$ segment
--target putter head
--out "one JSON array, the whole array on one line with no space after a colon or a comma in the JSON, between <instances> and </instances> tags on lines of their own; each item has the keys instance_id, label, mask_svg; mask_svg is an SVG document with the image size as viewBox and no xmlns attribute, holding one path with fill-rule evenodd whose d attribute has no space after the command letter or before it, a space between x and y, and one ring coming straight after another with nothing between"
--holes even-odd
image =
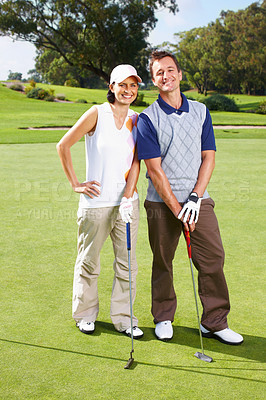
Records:
<instances>
[{"instance_id":1,"label":"putter head","mask_svg":"<svg viewBox=\"0 0 266 400\"><path fill-rule=\"evenodd\" d=\"M127 363L124 367L124 369L129 369L133 363L134 362L134 358L131 357L131 359L130 357Z\"/></svg>"},{"instance_id":2,"label":"putter head","mask_svg":"<svg viewBox=\"0 0 266 400\"><path fill-rule=\"evenodd\" d=\"M201 360L206 361L204 362L209 362L209 363L213 361L213 358L210 357L202 353L198 352L197 351L194 355Z\"/></svg>"}]
</instances>

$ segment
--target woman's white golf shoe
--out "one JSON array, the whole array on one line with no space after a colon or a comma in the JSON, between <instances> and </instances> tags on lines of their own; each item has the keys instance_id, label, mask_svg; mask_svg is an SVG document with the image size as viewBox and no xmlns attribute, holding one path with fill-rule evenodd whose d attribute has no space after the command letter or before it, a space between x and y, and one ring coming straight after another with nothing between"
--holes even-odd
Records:
<instances>
[{"instance_id":1,"label":"woman's white golf shoe","mask_svg":"<svg viewBox=\"0 0 266 400\"><path fill-rule=\"evenodd\" d=\"M88 334L92 334L95 330L95 324L94 322L90 322L80 321L81 322L77 322L76 325L82 333Z\"/></svg>"},{"instance_id":2,"label":"woman's white golf shoe","mask_svg":"<svg viewBox=\"0 0 266 400\"><path fill-rule=\"evenodd\" d=\"M136 326L134 326L132 330L133 332L133 339L140 339L144 334L142 330ZM125 331L124 332L127 336L131 337L131 329L130 327Z\"/></svg>"}]
</instances>

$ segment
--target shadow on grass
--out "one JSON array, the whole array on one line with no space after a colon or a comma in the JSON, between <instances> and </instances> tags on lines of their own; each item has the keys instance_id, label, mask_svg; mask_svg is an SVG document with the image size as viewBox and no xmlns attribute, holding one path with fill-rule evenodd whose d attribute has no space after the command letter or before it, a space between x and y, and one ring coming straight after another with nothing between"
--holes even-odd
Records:
<instances>
[{"instance_id":1,"label":"shadow on grass","mask_svg":"<svg viewBox=\"0 0 266 400\"><path fill-rule=\"evenodd\" d=\"M221 343L215 339L211 339L203 338L204 352L212 351L218 353L231 355L258 362L264 363L266 360L264 351L266 339L262 337L249 335L244 335L244 344L237 346L228 345ZM174 334L173 339L167 342L167 345L172 346L176 344L180 346L187 346L200 351L200 341L198 329L182 326L173 326ZM117 332L112 324L108 322L96 321L96 328L93 336L99 336L105 333L115 335L117 336L122 334ZM71 350L55 348L9 340L0 337L0 341L4 341L12 343L28 345L29 346L44 348L61 351L97 357L102 357L93 354L76 352ZM156 339L154 332L154 328L146 327L140 327L144 332L144 337L140 339L141 342L152 341L158 342L158 347L162 342ZM113 359L121 362L123 359L110 357Z\"/></svg>"},{"instance_id":2,"label":"shadow on grass","mask_svg":"<svg viewBox=\"0 0 266 400\"><path fill-rule=\"evenodd\" d=\"M243 335L245 342L238 346L233 346L222 343L215 339L211 339L203 338L203 344L204 350L208 355L208 350L217 353L226 354L235 356L264 363L266 362L265 351L266 340L264 337L248 335ZM184 326L177 326L173 325L174 334L173 339L166 343L170 345L178 344L180 346L184 346L191 347L197 351L201 351L200 346L200 338L198 329ZM99 335L102 333L106 333L114 335L119 335L112 324L108 322L97 321L94 335ZM139 327L144 331L144 337L140 339L142 341L140 342L157 341L160 346L160 341L155 337L154 328Z\"/></svg>"},{"instance_id":3,"label":"shadow on grass","mask_svg":"<svg viewBox=\"0 0 266 400\"><path fill-rule=\"evenodd\" d=\"M241 112L247 111L254 112L258 107L260 103L260 101L256 102L246 103L243 103L238 105L239 110L240 112L243 111Z\"/></svg>"},{"instance_id":4,"label":"shadow on grass","mask_svg":"<svg viewBox=\"0 0 266 400\"><path fill-rule=\"evenodd\" d=\"M206 365L206 363L199 363L199 366L179 365L171 365L157 364L149 362L143 362L135 360L129 370L133 370L139 365L150 367L160 368L193 373L204 375L219 376L234 379L252 382L263 383L263 380L230 375L227 375L223 372L227 370L238 372L239 371L262 371L262 368L246 368L218 367L214 363ZM121 358L90 353L86 352L82 352L73 350L54 347L35 344L0 338L0 342L4 343L5 342L10 344L27 346L39 349L74 354L72 355L91 357L105 360L120 361L125 367L127 360Z\"/></svg>"},{"instance_id":5,"label":"shadow on grass","mask_svg":"<svg viewBox=\"0 0 266 400\"><path fill-rule=\"evenodd\" d=\"M244 343L240 345L227 345L222 343L215 339L203 338L204 352L212 351L218 353L231 355L258 362L266 363L265 351L266 339L262 337L249 335L243 335L244 339ZM200 339L198 329L182 326L173 326L174 333L172 341L167 342L170 346L176 344L193 348L196 351L201 351L200 346ZM111 323L98 321L97 320L95 334L99 335L102 333L114 334L115 335L119 334L114 328ZM140 339L142 341L157 341L159 346L160 344L154 333L154 328L139 327L144 331L144 337Z\"/></svg>"},{"instance_id":6,"label":"shadow on grass","mask_svg":"<svg viewBox=\"0 0 266 400\"><path fill-rule=\"evenodd\" d=\"M264 349L266 344L266 339L262 337L249 335L243 335L245 341L240 345L227 345L222 343L215 339L203 338L204 351L208 354L207 351L212 351L219 353L231 355L264 363L266 360ZM168 342L169 345L177 344L191 347L200 351L200 338L198 329L191 328L183 326L173 326L174 334L173 339ZM142 340L146 341L153 340L158 340L155 336L153 328L143 328L145 334Z\"/></svg>"}]
</instances>

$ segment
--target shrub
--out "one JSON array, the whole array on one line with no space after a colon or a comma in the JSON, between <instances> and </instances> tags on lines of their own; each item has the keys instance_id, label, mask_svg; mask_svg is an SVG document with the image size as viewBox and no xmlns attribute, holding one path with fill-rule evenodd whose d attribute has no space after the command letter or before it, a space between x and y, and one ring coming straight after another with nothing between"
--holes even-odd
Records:
<instances>
[{"instance_id":1,"label":"shrub","mask_svg":"<svg viewBox=\"0 0 266 400\"><path fill-rule=\"evenodd\" d=\"M38 88L34 87L28 92L27 93L27 97L30 98L43 100L48 101L54 101L53 90L51 90L47 91L41 88Z\"/></svg>"},{"instance_id":2,"label":"shrub","mask_svg":"<svg viewBox=\"0 0 266 400\"><path fill-rule=\"evenodd\" d=\"M46 99L44 98L46 97L50 96L49 95L48 91L45 90L41 88L40 89L38 92L38 98L42 100Z\"/></svg>"},{"instance_id":3,"label":"shrub","mask_svg":"<svg viewBox=\"0 0 266 400\"><path fill-rule=\"evenodd\" d=\"M138 95L136 99L133 103L134 106L149 106L149 104L144 101L144 94L142 93L138 93Z\"/></svg>"},{"instance_id":4,"label":"shrub","mask_svg":"<svg viewBox=\"0 0 266 400\"><path fill-rule=\"evenodd\" d=\"M79 99L74 102L78 103L87 103L87 100L83 99Z\"/></svg>"},{"instance_id":5,"label":"shrub","mask_svg":"<svg viewBox=\"0 0 266 400\"><path fill-rule=\"evenodd\" d=\"M24 90L26 94L26 95L34 88L36 88L36 82L34 80L30 80L29 86L26 86Z\"/></svg>"},{"instance_id":6,"label":"shrub","mask_svg":"<svg viewBox=\"0 0 266 400\"><path fill-rule=\"evenodd\" d=\"M20 84L12 84L10 87L11 90L19 91L23 91L24 89L22 85Z\"/></svg>"},{"instance_id":7,"label":"shrub","mask_svg":"<svg viewBox=\"0 0 266 400\"><path fill-rule=\"evenodd\" d=\"M48 92L50 96L54 96L55 93L55 89L50 88L49 87Z\"/></svg>"},{"instance_id":8,"label":"shrub","mask_svg":"<svg viewBox=\"0 0 266 400\"><path fill-rule=\"evenodd\" d=\"M33 88L30 86L26 86L24 90L25 94L28 95L28 94Z\"/></svg>"},{"instance_id":9,"label":"shrub","mask_svg":"<svg viewBox=\"0 0 266 400\"><path fill-rule=\"evenodd\" d=\"M191 87L189 83L187 82L189 81L182 81L181 80L180 85L181 92L183 92L191 89Z\"/></svg>"},{"instance_id":10,"label":"shrub","mask_svg":"<svg viewBox=\"0 0 266 400\"><path fill-rule=\"evenodd\" d=\"M78 81L75 79L69 79L65 81L64 86L74 87L78 87L80 86Z\"/></svg>"},{"instance_id":11,"label":"shrub","mask_svg":"<svg viewBox=\"0 0 266 400\"><path fill-rule=\"evenodd\" d=\"M43 89L39 88L32 88L29 90L27 90L26 94L28 98L40 99L39 98L39 92Z\"/></svg>"},{"instance_id":12,"label":"shrub","mask_svg":"<svg viewBox=\"0 0 266 400\"><path fill-rule=\"evenodd\" d=\"M260 114L264 114L265 116L266 112L266 100L265 100L261 102L260 101L258 108L256 109L256 113Z\"/></svg>"},{"instance_id":13,"label":"shrub","mask_svg":"<svg viewBox=\"0 0 266 400\"><path fill-rule=\"evenodd\" d=\"M36 87L36 82L32 79L31 78L30 82L29 82L31 87L34 88Z\"/></svg>"},{"instance_id":14,"label":"shrub","mask_svg":"<svg viewBox=\"0 0 266 400\"><path fill-rule=\"evenodd\" d=\"M66 98L64 94L58 94L57 96L56 94L56 99L64 101Z\"/></svg>"},{"instance_id":15,"label":"shrub","mask_svg":"<svg viewBox=\"0 0 266 400\"><path fill-rule=\"evenodd\" d=\"M44 100L46 101L53 102L55 98L53 95L49 95L45 97Z\"/></svg>"},{"instance_id":16,"label":"shrub","mask_svg":"<svg viewBox=\"0 0 266 400\"><path fill-rule=\"evenodd\" d=\"M234 100L229 98L226 96L219 94L215 94L208 97L200 101L205 104L209 110L214 111L228 111L235 112L239 111L237 106Z\"/></svg>"},{"instance_id":17,"label":"shrub","mask_svg":"<svg viewBox=\"0 0 266 400\"><path fill-rule=\"evenodd\" d=\"M185 94L186 98L189 100L196 101L196 99L189 95Z\"/></svg>"}]
</instances>

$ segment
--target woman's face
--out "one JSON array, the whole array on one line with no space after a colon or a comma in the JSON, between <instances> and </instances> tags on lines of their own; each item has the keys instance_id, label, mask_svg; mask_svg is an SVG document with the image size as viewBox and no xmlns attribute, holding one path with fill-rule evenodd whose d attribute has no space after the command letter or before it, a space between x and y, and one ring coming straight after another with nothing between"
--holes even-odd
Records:
<instances>
[{"instance_id":1,"label":"woman's face","mask_svg":"<svg viewBox=\"0 0 266 400\"><path fill-rule=\"evenodd\" d=\"M126 105L130 104L136 99L138 91L138 83L137 79L133 76L131 76L124 80L123 82L119 83L111 84L110 87L111 91L114 93L116 101L122 104Z\"/></svg>"}]
</instances>

